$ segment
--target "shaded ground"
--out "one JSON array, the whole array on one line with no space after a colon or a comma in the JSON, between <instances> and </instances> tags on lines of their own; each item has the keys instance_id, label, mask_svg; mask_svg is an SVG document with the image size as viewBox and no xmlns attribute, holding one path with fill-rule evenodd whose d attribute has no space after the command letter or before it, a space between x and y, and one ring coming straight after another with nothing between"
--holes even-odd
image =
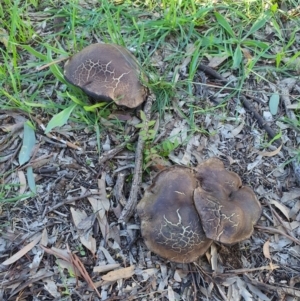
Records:
<instances>
[{"instance_id":1,"label":"shaded ground","mask_svg":"<svg viewBox=\"0 0 300 301\"><path fill-rule=\"evenodd\" d=\"M136 142L132 142L113 158L99 164L99 158L108 151L117 147L136 132L135 124L140 122L138 110L126 110L111 106L106 117L100 114L96 117L103 126L100 134L91 127L70 117L68 124L54 130L52 134L71 143L65 144L46 136L39 124L47 124L52 116L37 108L29 114L14 109L0 111L2 195L4 200L12 200L2 205L0 218L1 226L0 251L1 258L0 299L7 300L296 300L300 298L300 219L298 162L292 160L299 144L299 130L296 125L282 120L294 110L287 102L296 105L300 89L299 75L293 70L288 77L272 72L273 80L269 73L263 70L264 64L262 59L259 77L246 77L243 87L243 94L251 105L252 112L244 108L240 95L231 95L233 90L213 75L198 69L195 75L191 94L179 86L162 114L154 104L151 120L155 120L156 137L153 143L147 143L145 151L147 168L144 172L140 189L139 200L157 172L167 164L193 166L207 158L217 156L222 160L227 168L239 174L245 184L253 188L263 207L263 214L253 235L250 239L233 246L214 244L206 255L193 264L176 264L165 260L148 251L140 236L138 216L134 215L126 225L119 224L118 219L129 195L135 159ZM28 165L18 166L25 120L30 120L35 126L36 143L29 164L33 170L37 194L31 194L32 183L28 182ZM170 38L164 48L156 49L151 56L152 68L166 69L174 40ZM281 130L281 140L269 145L265 129L253 114L254 109L277 134ZM50 83L42 87L40 94L50 96L53 101L64 102L56 91L63 91L67 88L56 80L54 92ZM177 64L179 83L189 79L188 68L191 57L187 56ZM281 96L278 111L275 115L270 114L269 98L276 93ZM234 71L219 72L233 84L238 80ZM23 61L30 60L27 52L22 55ZM101 154L97 150L99 136L101 144ZM210 64L209 59L203 59L202 64ZM31 84L25 88L35 91ZM166 141L165 147L156 147ZM260 77L266 77L267 81L261 81ZM82 275L76 279L75 274Z\"/></svg>"}]
</instances>

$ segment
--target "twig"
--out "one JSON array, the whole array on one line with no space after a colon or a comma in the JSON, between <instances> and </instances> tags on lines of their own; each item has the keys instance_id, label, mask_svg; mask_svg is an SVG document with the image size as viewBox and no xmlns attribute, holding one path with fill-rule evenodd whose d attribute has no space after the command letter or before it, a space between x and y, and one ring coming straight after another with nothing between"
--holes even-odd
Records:
<instances>
[{"instance_id":1,"label":"twig","mask_svg":"<svg viewBox=\"0 0 300 301\"><path fill-rule=\"evenodd\" d=\"M256 225L257 226L253 226L257 229L266 231L272 233L279 234L285 236L289 239L296 243L296 244L300 245L300 241L297 239L287 234L282 231L272 227L267 227Z\"/></svg>"},{"instance_id":2,"label":"twig","mask_svg":"<svg viewBox=\"0 0 300 301\"><path fill-rule=\"evenodd\" d=\"M43 215L43 217L50 212L51 212L62 206L66 204L72 203L72 202L80 200L86 197L88 197L94 195L95 193L88 192L80 196L71 198L61 202L57 204L52 207L48 208L48 209Z\"/></svg>"},{"instance_id":3,"label":"twig","mask_svg":"<svg viewBox=\"0 0 300 301\"><path fill-rule=\"evenodd\" d=\"M129 142L132 142L136 140L138 136L138 134L134 134L128 141L125 141L116 147L114 149L110 150L102 155L99 159L99 165L100 165L104 163L108 160L111 159L117 154L123 150Z\"/></svg>"},{"instance_id":4,"label":"twig","mask_svg":"<svg viewBox=\"0 0 300 301\"><path fill-rule=\"evenodd\" d=\"M222 275L222 276L226 275L235 274L241 274L253 272L265 270L272 270L272 268L270 266L261 266L263 267L251 268L245 268L232 270L228 270L220 275ZM276 264L273 268L274 269L280 267L277 265Z\"/></svg>"},{"instance_id":5,"label":"twig","mask_svg":"<svg viewBox=\"0 0 300 301\"><path fill-rule=\"evenodd\" d=\"M194 292L194 301L197 301L197 288L195 279L195 275L192 273L191 273L192 271L191 264L188 264L189 271L191 274L192 282L193 282Z\"/></svg>"},{"instance_id":6,"label":"twig","mask_svg":"<svg viewBox=\"0 0 300 301\"><path fill-rule=\"evenodd\" d=\"M300 290L299 290L292 288L279 286L275 286L263 283L251 278L247 275L244 275L244 280L249 283L249 282L253 285L265 291L270 292L274 291L280 296L282 296L282 294L286 294L291 296L300 297Z\"/></svg>"},{"instance_id":7,"label":"twig","mask_svg":"<svg viewBox=\"0 0 300 301\"><path fill-rule=\"evenodd\" d=\"M252 113L254 117L258 122L259 125L267 132L268 136L272 139L276 136L276 134L273 129L269 126L263 118L255 109L252 104L249 103L245 96L240 96L240 99L243 105L248 111ZM282 143L281 139L277 139L273 142L278 146L280 146Z\"/></svg>"},{"instance_id":8,"label":"twig","mask_svg":"<svg viewBox=\"0 0 300 301\"><path fill-rule=\"evenodd\" d=\"M279 85L279 87L281 91L281 99L285 107L286 113L289 119L291 119L293 122L297 123L297 119L293 111L288 108L291 104L290 97L289 98L290 92L296 83L296 79L286 79L288 80L283 80ZM295 156L292 162L292 168L293 168L296 179L300 185L300 163Z\"/></svg>"},{"instance_id":9,"label":"twig","mask_svg":"<svg viewBox=\"0 0 300 301\"><path fill-rule=\"evenodd\" d=\"M143 152L144 148L145 140L145 134L142 135L141 133L148 133L148 123L150 119L151 113L152 104L154 100L154 95L150 95L147 100L144 108L144 112L146 117L143 128L141 128L137 145L135 159L135 167L132 185L129 197L127 202L119 218L119 223L123 223L127 222L132 215L135 208L137 204L137 197L141 181L142 175Z\"/></svg>"},{"instance_id":10,"label":"twig","mask_svg":"<svg viewBox=\"0 0 300 301\"><path fill-rule=\"evenodd\" d=\"M277 135L269 125L267 125L262 116L258 113L250 102L246 99L245 94L240 96L240 99L244 107L253 114L254 118L258 121L259 125L265 130L271 139L272 139ZM217 72L211 68L205 65L201 64L200 64L198 68L202 71L209 75L214 77L222 82L222 83L231 87L235 87L234 86ZM278 146L282 144L281 139L277 139L273 142ZM261 102L258 98L250 97L257 101Z\"/></svg>"}]
</instances>

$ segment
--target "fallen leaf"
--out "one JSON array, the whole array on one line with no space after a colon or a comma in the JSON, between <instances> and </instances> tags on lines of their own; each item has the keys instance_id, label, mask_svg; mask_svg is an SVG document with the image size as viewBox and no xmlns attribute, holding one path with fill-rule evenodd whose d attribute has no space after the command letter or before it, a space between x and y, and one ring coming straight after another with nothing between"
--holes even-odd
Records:
<instances>
[{"instance_id":1,"label":"fallen leaf","mask_svg":"<svg viewBox=\"0 0 300 301\"><path fill-rule=\"evenodd\" d=\"M270 267L272 271L275 267L273 266L271 257L270 252L270 243L268 239L264 244L263 247L263 253L265 257L266 258L270 260Z\"/></svg>"},{"instance_id":2,"label":"fallen leaf","mask_svg":"<svg viewBox=\"0 0 300 301\"><path fill-rule=\"evenodd\" d=\"M7 265L11 264L15 262L29 252L33 247L37 245L40 240L42 236L43 235L38 235L33 241L28 244L23 248L8 259L6 260L1 264L6 265Z\"/></svg>"},{"instance_id":3,"label":"fallen leaf","mask_svg":"<svg viewBox=\"0 0 300 301\"><path fill-rule=\"evenodd\" d=\"M72 253L70 250L68 244L67 246L68 252L71 259L71 263L79 270L82 276L91 288L93 288L97 294L100 299L101 297L101 296L95 285L89 275L85 268L85 267L77 255Z\"/></svg>"},{"instance_id":4,"label":"fallen leaf","mask_svg":"<svg viewBox=\"0 0 300 301\"><path fill-rule=\"evenodd\" d=\"M94 237L89 233L84 232L82 233L79 231L78 230L79 237L82 244L89 250L90 250L93 255L96 253L96 241ZM70 208L71 212L74 223L77 228L80 223L87 218L87 214L84 211L76 210L72 207Z\"/></svg>"},{"instance_id":5,"label":"fallen leaf","mask_svg":"<svg viewBox=\"0 0 300 301\"><path fill-rule=\"evenodd\" d=\"M27 173L28 187L29 185L30 190L34 193L38 192L37 191L35 181L35 179L32 166L28 166L26 169Z\"/></svg>"},{"instance_id":6,"label":"fallen leaf","mask_svg":"<svg viewBox=\"0 0 300 301\"><path fill-rule=\"evenodd\" d=\"M286 203L295 199L299 197L300 197L300 188L293 188L288 191L290 192L284 192L282 197L281 200L282 203Z\"/></svg>"},{"instance_id":7,"label":"fallen leaf","mask_svg":"<svg viewBox=\"0 0 300 301\"><path fill-rule=\"evenodd\" d=\"M21 169L20 171L19 169L18 174L20 185L19 193L20 195L24 194L25 190L26 192L27 184L25 174Z\"/></svg>"},{"instance_id":8,"label":"fallen leaf","mask_svg":"<svg viewBox=\"0 0 300 301\"><path fill-rule=\"evenodd\" d=\"M105 275L102 276L102 279L108 281L115 281L121 279L128 278L134 275L134 270L135 266L133 264L132 266L125 268L120 269L113 271L110 272Z\"/></svg>"},{"instance_id":9,"label":"fallen leaf","mask_svg":"<svg viewBox=\"0 0 300 301\"><path fill-rule=\"evenodd\" d=\"M225 54L221 56L215 56L210 59L209 60L208 66L212 68L216 68L217 67L221 64L227 59L228 59L228 56L229 55Z\"/></svg>"},{"instance_id":10,"label":"fallen leaf","mask_svg":"<svg viewBox=\"0 0 300 301\"><path fill-rule=\"evenodd\" d=\"M21 149L18 156L19 164L22 165L27 162L28 162L30 158L34 147L36 142L35 134L34 129L30 122L28 122L28 121L24 123L24 127L23 142Z\"/></svg>"},{"instance_id":11,"label":"fallen leaf","mask_svg":"<svg viewBox=\"0 0 300 301\"><path fill-rule=\"evenodd\" d=\"M269 245L270 243L268 239L264 244L263 249L263 253L265 257L266 258L270 260L271 260L271 258L269 249Z\"/></svg>"},{"instance_id":12,"label":"fallen leaf","mask_svg":"<svg viewBox=\"0 0 300 301\"><path fill-rule=\"evenodd\" d=\"M169 284L168 287L168 297L169 301L175 301L175 294L171 286Z\"/></svg>"},{"instance_id":13,"label":"fallen leaf","mask_svg":"<svg viewBox=\"0 0 300 301\"><path fill-rule=\"evenodd\" d=\"M217 271L218 267L217 263L217 259L218 255L216 245L213 243L211 246L210 251L211 249L211 264L212 270Z\"/></svg>"},{"instance_id":14,"label":"fallen leaf","mask_svg":"<svg viewBox=\"0 0 300 301\"><path fill-rule=\"evenodd\" d=\"M269 152L265 151L267 152L263 152L259 151L258 152L257 151L258 155L262 156L271 157L277 155L280 151L282 147L282 143L276 150Z\"/></svg>"},{"instance_id":15,"label":"fallen leaf","mask_svg":"<svg viewBox=\"0 0 300 301\"><path fill-rule=\"evenodd\" d=\"M62 269L66 269L71 276L76 277L78 277L82 274L79 271L71 262L58 258L57 260L56 258L56 264Z\"/></svg>"},{"instance_id":16,"label":"fallen leaf","mask_svg":"<svg viewBox=\"0 0 300 301\"><path fill-rule=\"evenodd\" d=\"M47 230L45 227L43 231L42 230L42 235L40 244L44 246L47 246L48 242L48 235Z\"/></svg>"},{"instance_id":17,"label":"fallen leaf","mask_svg":"<svg viewBox=\"0 0 300 301\"><path fill-rule=\"evenodd\" d=\"M241 132L244 127L244 122L240 122L242 123L239 125L231 131L232 138L236 136Z\"/></svg>"},{"instance_id":18,"label":"fallen leaf","mask_svg":"<svg viewBox=\"0 0 300 301\"><path fill-rule=\"evenodd\" d=\"M99 266L95 266L93 269L94 274L95 272L100 273L107 272L115 269L121 266L119 265L121 264L105 264L107 265Z\"/></svg>"},{"instance_id":19,"label":"fallen leaf","mask_svg":"<svg viewBox=\"0 0 300 301\"><path fill-rule=\"evenodd\" d=\"M289 210L286 206L275 200L270 200L269 202L277 207L287 219L288 221L290 217L290 208Z\"/></svg>"},{"instance_id":20,"label":"fallen leaf","mask_svg":"<svg viewBox=\"0 0 300 301\"><path fill-rule=\"evenodd\" d=\"M58 289L56 283L52 280L48 278L43 280L45 289L55 298L60 298L61 296L61 295L58 291Z\"/></svg>"},{"instance_id":21,"label":"fallen leaf","mask_svg":"<svg viewBox=\"0 0 300 301\"><path fill-rule=\"evenodd\" d=\"M67 250L65 249L59 249L55 247L53 247L50 249L45 247L41 245L41 248L44 249L45 253L46 251L47 253L55 256L69 262L71 261L70 256Z\"/></svg>"},{"instance_id":22,"label":"fallen leaf","mask_svg":"<svg viewBox=\"0 0 300 301\"><path fill-rule=\"evenodd\" d=\"M115 260L113 259L109 253L104 247L100 246L99 249L100 250L102 251L105 257L109 264L116 264Z\"/></svg>"},{"instance_id":23,"label":"fallen leaf","mask_svg":"<svg viewBox=\"0 0 300 301\"><path fill-rule=\"evenodd\" d=\"M109 210L110 206L110 202L108 198L107 199L106 188L105 181L106 173L104 172L102 172L101 179L98 179L98 183L99 193L100 199L104 209L107 211Z\"/></svg>"}]
</instances>

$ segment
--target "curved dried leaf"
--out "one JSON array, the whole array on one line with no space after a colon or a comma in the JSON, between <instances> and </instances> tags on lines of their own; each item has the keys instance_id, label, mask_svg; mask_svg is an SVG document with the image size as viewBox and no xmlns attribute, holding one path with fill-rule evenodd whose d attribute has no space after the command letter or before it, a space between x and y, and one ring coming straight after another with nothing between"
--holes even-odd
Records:
<instances>
[{"instance_id":1,"label":"curved dried leaf","mask_svg":"<svg viewBox=\"0 0 300 301\"><path fill-rule=\"evenodd\" d=\"M282 143L276 150L269 152L265 151L265 152L258 151L257 153L261 156L271 157L277 155L280 151L282 147Z\"/></svg>"},{"instance_id":2,"label":"curved dried leaf","mask_svg":"<svg viewBox=\"0 0 300 301\"><path fill-rule=\"evenodd\" d=\"M134 270L135 266L133 264L132 266L113 271L110 272L105 275L102 276L102 279L108 281L114 281L125 278L128 278L134 275Z\"/></svg>"},{"instance_id":3,"label":"curved dried leaf","mask_svg":"<svg viewBox=\"0 0 300 301\"><path fill-rule=\"evenodd\" d=\"M20 185L19 194L21 195L26 191L27 185L26 178L24 173L21 169L20 171L19 169L18 174Z\"/></svg>"},{"instance_id":4,"label":"curved dried leaf","mask_svg":"<svg viewBox=\"0 0 300 301\"><path fill-rule=\"evenodd\" d=\"M41 235L40 235L37 237L31 242L22 249L16 253L8 259L6 260L1 264L6 265L7 265L11 264L15 262L29 252L33 247L37 245L41 238Z\"/></svg>"}]
</instances>

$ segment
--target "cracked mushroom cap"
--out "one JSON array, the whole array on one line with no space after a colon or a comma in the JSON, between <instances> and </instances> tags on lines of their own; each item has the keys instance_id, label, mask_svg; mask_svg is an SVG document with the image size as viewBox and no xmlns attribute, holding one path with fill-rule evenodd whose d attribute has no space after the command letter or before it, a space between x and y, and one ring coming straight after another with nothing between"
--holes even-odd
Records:
<instances>
[{"instance_id":1,"label":"cracked mushroom cap","mask_svg":"<svg viewBox=\"0 0 300 301\"><path fill-rule=\"evenodd\" d=\"M213 242L205 236L199 217L194 205L193 197L193 193L197 186L197 181L192 170L179 166L175 166L162 171L154 178L153 183L146 191L144 196L137 207L137 212L141 220L141 229L142 235L146 244L149 249L159 255L172 261L181 263L192 262L204 254Z\"/></svg>"},{"instance_id":2,"label":"cracked mushroom cap","mask_svg":"<svg viewBox=\"0 0 300 301\"><path fill-rule=\"evenodd\" d=\"M134 56L125 48L114 44L100 44L93 44L83 49L68 60L65 65L64 74L67 81L83 90L88 95L97 100L104 101L114 101L116 104L125 106L130 108L134 108L141 104L145 99L147 94L147 89L140 83L139 78L141 74L140 68L138 63Z\"/></svg>"},{"instance_id":3,"label":"cracked mushroom cap","mask_svg":"<svg viewBox=\"0 0 300 301\"><path fill-rule=\"evenodd\" d=\"M200 186L195 189L194 196L195 206L200 217L203 228L207 237L213 240L228 244L232 244L247 239L252 235L254 226L260 217L261 213L261 206L253 191L249 187L243 186L240 178L236 173L225 170L223 162L216 158L211 158L198 165L196 176L200 182Z\"/></svg>"}]
</instances>

